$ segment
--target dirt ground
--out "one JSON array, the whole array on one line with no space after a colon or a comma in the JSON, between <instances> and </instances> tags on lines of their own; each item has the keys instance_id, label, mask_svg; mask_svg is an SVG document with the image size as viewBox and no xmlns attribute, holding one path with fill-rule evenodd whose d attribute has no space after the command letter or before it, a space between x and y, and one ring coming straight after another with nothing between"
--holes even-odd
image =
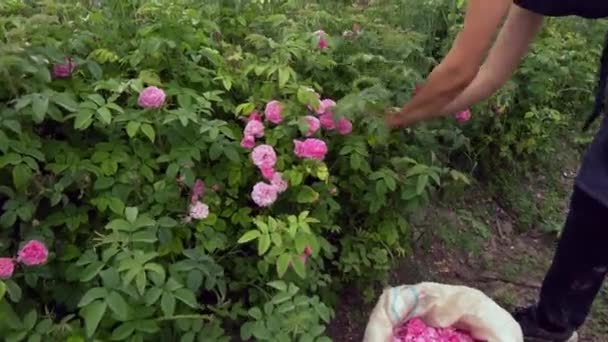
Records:
<instances>
[{"instance_id":1,"label":"dirt ground","mask_svg":"<svg viewBox=\"0 0 608 342\"><path fill-rule=\"evenodd\" d=\"M555 173L551 179L541 179L537 176L531 177L534 181L515 183L501 189L499 198L493 193L479 187L469 190L459 201L448 206L438 204L416 215L412 220L418 238L413 255L397 263L389 276L389 285L396 285L429 281L474 287L483 291L507 309L533 303L539 290L545 272L550 264L558 236L558 231L567 213L567 205L577 160L569 160L559 174ZM336 311L336 318L328 328L333 342L361 341L367 319L373 303L366 303L357 289L349 289ZM608 291L604 290L596 301L594 309L587 323L580 332L581 341L608 341Z\"/></svg>"}]
</instances>

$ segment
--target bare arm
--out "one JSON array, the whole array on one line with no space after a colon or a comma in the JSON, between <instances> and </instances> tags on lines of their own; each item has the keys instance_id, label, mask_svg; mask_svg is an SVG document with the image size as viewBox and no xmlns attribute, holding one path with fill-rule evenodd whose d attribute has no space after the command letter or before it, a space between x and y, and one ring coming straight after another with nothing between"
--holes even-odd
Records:
<instances>
[{"instance_id":1,"label":"bare arm","mask_svg":"<svg viewBox=\"0 0 608 342\"><path fill-rule=\"evenodd\" d=\"M486 61L473 81L465 90L435 116L452 114L465 109L480 101L487 99L506 83L528 50L529 46L542 26L543 16L534 13L513 5L506 21Z\"/></svg>"},{"instance_id":2,"label":"bare arm","mask_svg":"<svg viewBox=\"0 0 608 342\"><path fill-rule=\"evenodd\" d=\"M458 34L450 51L441 63L433 70L419 94L412 99L400 112L387 118L389 126L395 128L408 126L419 121L427 119L431 114L439 112L452 101L471 83L478 72L486 52L491 45L495 34L503 18L511 5L511 0L470 0L465 17L463 30Z\"/></svg>"}]
</instances>

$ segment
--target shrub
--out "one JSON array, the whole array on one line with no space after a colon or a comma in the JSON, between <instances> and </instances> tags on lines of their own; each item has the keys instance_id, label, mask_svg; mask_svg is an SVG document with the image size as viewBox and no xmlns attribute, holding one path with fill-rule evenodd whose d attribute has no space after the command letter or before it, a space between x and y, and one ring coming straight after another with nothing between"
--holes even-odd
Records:
<instances>
[{"instance_id":1,"label":"shrub","mask_svg":"<svg viewBox=\"0 0 608 342\"><path fill-rule=\"evenodd\" d=\"M49 249L48 260L42 265L16 268L11 278L0 281L0 334L8 340L132 340L228 341L236 329L243 339L323 341L324 326L332 318L332 290L346 282L382 279L394 253L405 254L410 246L407 213L424 204L435 187L467 179L441 162L452 146L436 147L435 129L421 128L414 133L387 134L380 113L387 106L408 96L422 70L409 60L426 60L423 33L391 29L372 20L360 21L361 32L352 26L363 17L347 8L339 20L318 5L240 3L211 4L188 0L166 1L109 0L101 2L81 3L6 1L0 7L3 44L0 48L0 112L0 170L2 201L0 256L12 258L23 241L37 239ZM311 117L319 118L322 128L311 134ZM401 48L394 49L394 42L405 42Z\"/></svg>"}]
</instances>

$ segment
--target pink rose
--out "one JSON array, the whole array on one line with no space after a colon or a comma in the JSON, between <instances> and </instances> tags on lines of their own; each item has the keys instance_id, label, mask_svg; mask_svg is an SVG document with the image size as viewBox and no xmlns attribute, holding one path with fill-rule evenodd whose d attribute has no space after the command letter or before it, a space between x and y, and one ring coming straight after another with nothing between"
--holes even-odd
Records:
<instances>
[{"instance_id":1,"label":"pink rose","mask_svg":"<svg viewBox=\"0 0 608 342\"><path fill-rule=\"evenodd\" d=\"M65 58L65 62L63 63L53 65L53 68L52 73L55 78L66 78L70 77L75 69L75 65L70 58Z\"/></svg>"},{"instance_id":2,"label":"pink rose","mask_svg":"<svg viewBox=\"0 0 608 342\"><path fill-rule=\"evenodd\" d=\"M258 182L260 183L255 184L252 191L251 196L253 200L258 206L263 207L267 207L272 205L276 201L278 194L276 187L272 185L262 182Z\"/></svg>"},{"instance_id":3,"label":"pink rose","mask_svg":"<svg viewBox=\"0 0 608 342\"><path fill-rule=\"evenodd\" d=\"M251 113L248 118L248 121L262 121L261 115L256 111L255 111Z\"/></svg>"},{"instance_id":4,"label":"pink rose","mask_svg":"<svg viewBox=\"0 0 608 342\"><path fill-rule=\"evenodd\" d=\"M34 266L43 264L47 261L48 255L48 250L42 242L35 240L31 240L24 245L18 252L17 261L24 264L28 266Z\"/></svg>"},{"instance_id":5,"label":"pink rose","mask_svg":"<svg viewBox=\"0 0 608 342\"><path fill-rule=\"evenodd\" d=\"M308 259L312 254L312 249L307 245L304 250L303 252L299 257L302 262L302 263L306 264L306 263Z\"/></svg>"},{"instance_id":6,"label":"pink rose","mask_svg":"<svg viewBox=\"0 0 608 342\"><path fill-rule=\"evenodd\" d=\"M14 261L12 258L2 257L0 259L0 279L7 279L11 277L12 277L14 270Z\"/></svg>"},{"instance_id":7,"label":"pink rose","mask_svg":"<svg viewBox=\"0 0 608 342\"><path fill-rule=\"evenodd\" d=\"M320 101L320 103L319 107L317 111L317 114L321 115L325 114L329 114L333 113L332 108L336 106L337 105L335 101L330 99L324 99Z\"/></svg>"},{"instance_id":8,"label":"pink rose","mask_svg":"<svg viewBox=\"0 0 608 342\"><path fill-rule=\"evenodd\" d=\"M276 171L271 179L271 185L275 187L278 193L282 193L286 191L288 187L288 183L282 178L282 174L277 172Z\"/></svg>"},{"instance_id":9,"label":"pink rose","mask_svg":"<svg viewBox=\"0 0 608 342\"><path fill-rule=\"evenodd\" d=\"M295 155L301 158L304 158L316 160L323 160L328 151L326 144L323 140L310 138L303 141L294 140L294 144L295 146L294 151Z\"/></svg>"},{"instance_id":10,"label":"pink rose","mask_svg":"<svg viewBox=\"0 0 608 342\"><path fill-rule=\"evenodd\" d=\"M329 47L327 46L329 45L327 39L324 37L320 37L318 42L317 47L319 50L323 50Z\"/></svg>"},{"instance_id":11,"label":"pink rose","mask_svg":"<svg viewBox=\"0 0 608 342\"><path fill-rule=\"evenodd\" d=\"M254 147L255 145L255 137L253 136L244 136L242 140L241 141L240 146L244 148L250 149Z\"/></svg>"},{"instance_id":12,"label":"pink rose","mask_svg":"<svg viewBox=\"0 0 608 342\"><path fill-rule=\"evenodd\" d=\"M191 200L192 204L197 202L199 198L203 196L205 191L205 185L203 181L199 179L197 179L194 184L191 191Z\"/></svg>"},{"instance_id":13,"label":"pink rose","mask_svg":"<svg viewBox=\"0 0 608 342\"><path fill-rule=\"evenodd\" d=\"M166 94L163 90L153 86L149 86L151 87L144 88L140 94L138 100L138 105L144 108L149 109L156 109L162 107L165 101Z\"/></svg>"},{"instance_id":14,"label":"pink rose","mask_svg":"<svg viewBox=\"0 0 608 342\"><path fill-rule=\"evenodd\" d=\"M467 109L467 110L456 113L455 116L456 120L462 123L469 121L471 118L471 114L470 110Z\"/></svg>"},{"instance_id":15,"label":"pink rose","mask_svg":"<svg viewBox=\"0 0 608 342\"><path fill-rule=\"evenodd\" d=\"M319 39L317 45L317 49L322 50L328 48L328 42L326 38L326 34L323 30L319 30L314 33L318 38Z\"/></svg>"},{"instance_id":16,"label":"pink rose","mask_svg":"<svg viewBox=\"0 0 608 342\"><path fill-rule=\"evenodd\" d=\"M265 179L269 180L273 179L274 175L275 175L275 171L273 166L265 166L267 165L260 167L260 170L262 174Z\"/></svg>"},{"instance_id":17,"label":"pink rose","mask_svg":"<svg viewBox=\"0 0 608 342\"><path fill-rule=\"evenodd\" d=\"M198 201L190 206L189 215L192 219L201 220L207 218L209 214L209 206L199 201Z\"/></svg>"},{"instance_id":18,"label":"pink rose","mask_svg":"<svg viewBox=\"0 0 608 342\"><path fill-rule=\"evenodd\" d=\"M337 131L342 135L347 135L351 133L352 131L352 123L347 119L343 117L342 117L338 120L337 127Z\"/></svg>"},{"instance_id":19,"label":"pink rose","mask_svg":"<svg viewBox=\"0 0 608 342\"><path fill-rule=\"evenodd\" d=\"M254 136L252 137L260 138L264 136L264 126L262 122L257 120L250 120L247 124L244 130L244 135L247 136Z\"/></svg>"},{"instance_id":20,"label":"pink rose","mask_svg":"<svg viewBox=\"0 0 608 342\"><path fill-rule=\"evenodd\" d=\"M334 130L335 128L335 123L334 119L333 114L329 113L328 113L321 115L319 118L321 126L322 127L327 130Z\"/></svg>"},{"instance_id":21,"label":"pink rose","mask_svg":"<svg viewBox=\"0 0 608 342\"><path fill-rule=\"evenodd\" d=\"M280 124L283 120L282 115L281 116L282 112L283 109L281 103L279 101L273 100L275 101L271 101L266 105L265 109L265 113L266 119L272 123L276 124Z\"/></svg>"},{"instance_id":22,"label":"pink rose","mask_svg":"<svg viewBox=\"0 0 608 342\"><path fill-rule=\"evenodd\" d=\"M309 136L313 135L316 131L318 131L321 125L320 120L317 118L313 116L310 115L305 117L305 120L309 128L308 132L304 135Z\"/></svg>"},{"instance_id":23,"label":"pink rose","mask_svg":"<svg viewBox=\"0 0 608 342\"><path fill-rule=\"evenodd\" d=\"M272 146L266 145L259 145L252 150L251 157L254 164L260 168L265 167L272 167L276 164L277 158L276 153Z\"/></svg>"}]
</instances>

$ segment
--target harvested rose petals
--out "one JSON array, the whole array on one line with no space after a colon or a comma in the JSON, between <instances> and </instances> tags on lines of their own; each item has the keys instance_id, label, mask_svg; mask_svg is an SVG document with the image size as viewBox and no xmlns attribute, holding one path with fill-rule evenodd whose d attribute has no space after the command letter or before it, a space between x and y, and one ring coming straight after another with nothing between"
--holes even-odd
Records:
<instances>
[{"instance_id":1,"label":"harvested rose petals","mask_svg":"<svg viewBox=\"0 0 608 342\"><path fill-rule=\"evenodd\" d=\"M475 342L475 340L468 334L452 328L434 328L427 325L420 319L412 319L401 326L395 329L392 342Z\"/></svg>"}]
</instances>

